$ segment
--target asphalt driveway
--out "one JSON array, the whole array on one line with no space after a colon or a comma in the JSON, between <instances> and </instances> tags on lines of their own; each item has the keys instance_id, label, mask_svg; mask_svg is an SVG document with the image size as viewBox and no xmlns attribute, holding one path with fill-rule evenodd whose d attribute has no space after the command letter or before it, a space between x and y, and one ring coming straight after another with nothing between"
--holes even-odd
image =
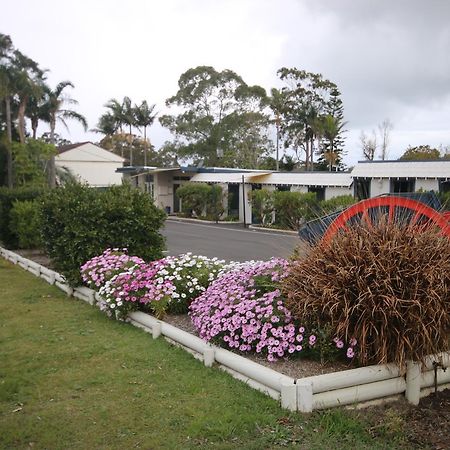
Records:
<instances>
[{"instance_id":1,"label":"asphalt driveway","mask_svg":"<svg viewBox=\"0 0 450 450\"><path fill-rule=\"evenodd\" d=\"M253 259L266 260L272 256L289 258L300 239L295 235L244 229L242 224L205 224L182 222L168 219L162 233L167 239L167 248L169 256L189 252L227 260L242 261Z\"/></svg>"}]
</instances>

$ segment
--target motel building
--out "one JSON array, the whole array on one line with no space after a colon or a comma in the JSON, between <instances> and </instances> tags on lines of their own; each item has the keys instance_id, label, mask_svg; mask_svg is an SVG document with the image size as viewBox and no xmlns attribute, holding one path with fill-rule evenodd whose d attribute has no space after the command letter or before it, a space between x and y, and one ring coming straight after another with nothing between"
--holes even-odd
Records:
<instances>
[{"instance_id":1,"label":"motel building","mask_svg":"<svg viewBox=\"0 0 450 450\"><path fill-rule=\"evenodd\" d=\"M183 166L170 168L162 168L143 166L127 166L119 168L117 172L122 174L123 180L151 195L157 205L170 214L175 214L181 211L180 199L176 195L177 189L186 182L194 182L220 185L231 201L226 205L227 213L250 225L252 216L248 193L258 189L293 191L305 193L310 192L316 193L318 200L325 200L344 195L353 195L359 200L389 193L402 193L422 191L450 192L450 160L404 161L359 161L350 172L279 172L273 171Z\"/></svg>"}]
</instances>

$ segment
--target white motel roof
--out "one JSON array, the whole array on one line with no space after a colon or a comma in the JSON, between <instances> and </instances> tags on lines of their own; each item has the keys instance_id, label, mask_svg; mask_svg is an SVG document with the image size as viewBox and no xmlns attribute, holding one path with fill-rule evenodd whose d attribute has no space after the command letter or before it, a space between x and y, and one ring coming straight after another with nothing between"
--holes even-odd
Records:
<instances>
[{"instance_id":1,"label":"white motel roof","mask_svg":"<svg viewBox=\"0 0 450 450\"><path fill-rule=\"evenodd\" d=\"M362 161L357 164L351 173L351 177L378 178L411 178L434 179L439 178L450 179L450 160L430 160L428 161Z\"/></svg>"},{"instance_id":2,"label":"white motel roof","mask_svg":"<svg viewBox=\"0 0 450 450\"><path fill-rule=\"evenodd\" d=\"M244 178L244 183L250 183L272 185L286 185L309 186L338 186L349 187L352 183L351 173L335 172L245 172L237 173L199 173L193 176L190 181L194 182L217 183L242 183Z\"/></svg>"}]
</instances>

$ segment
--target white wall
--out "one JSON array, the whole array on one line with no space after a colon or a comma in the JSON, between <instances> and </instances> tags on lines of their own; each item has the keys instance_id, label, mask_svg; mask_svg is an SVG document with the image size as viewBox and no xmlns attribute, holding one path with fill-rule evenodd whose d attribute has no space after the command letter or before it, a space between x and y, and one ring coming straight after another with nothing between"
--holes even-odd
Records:
<instances>
[{"instance_id":1,"label":"white wall","mask_svg":"<svg viewBox=\"0 0 450 450\"><path fill-rule=\"evenodd\" d=\"M434 179L417 179L415 185L415 190L417 191L421 189L424 191L429 191L433 190L437 192L439 191L439 184L438 180Z\"/></svg>"},{"instance_id":2,"label":"white wall","mask_svg":"<svg viewBox=\"0 0 450 450\"><path fill-rule=\"evenodd\" d=\"M328 200L335 197L346 195L353 195L353 191L352 187L329 186L328 186L325 189L325 200Z\"/></svg>"},{"instance_id":3,"label":"white wall","mask_svg":"<svg viewBox=\"0 0 450 450\"><path fill-rule=\"evenodd\" d=\"M390 180L385 178L378 178L376 179L372 179L371 182L371 187L370 196L373 197L383 194L389 193L390 191Z\"/></svg>"},{"instance_id":4,"label":"white wall","mask_svg":"<svg viewBox=\"0 0 450 450\"><path fill-rule=\"evenodd\" d=\"M87 142L58 154L55 158L55 164L59 167L65 167L82 182L85 182L94 187L105 187L111 185L118 185L122 184L122 175L116 172L117 169L123 166L124 158L117 155L94 144Z\"/></svg>"},{"instance_id":5,"label":"white wall","mask_svg":"<svg viewBox=\"0 0 450 450\"><path fill-rule=\"evenodd\" d=\"M111 185L118 185L122 184L122 175L115 172L117 168L121 167L121 165L114 162L94 162L96 163L80 161L56 161L56 165L60 167L65 167L81 181L86 182L93 187L105 187Z\"/></svg>"}]
</instances>

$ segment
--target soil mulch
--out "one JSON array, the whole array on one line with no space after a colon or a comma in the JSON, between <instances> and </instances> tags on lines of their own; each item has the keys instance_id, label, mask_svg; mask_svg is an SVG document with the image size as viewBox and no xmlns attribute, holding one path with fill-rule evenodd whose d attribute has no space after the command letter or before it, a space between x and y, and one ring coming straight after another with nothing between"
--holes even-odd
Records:
<instances>
[{"instance_id":1,"label":"soil mulch","mask_svg":"<svg viewBox=\"0 0 450 450\"><path fill-rule=\"evenodd\" d=\"M376 438L379 434L388 434L396 429L403 430L408 448L442 450L450 450L450 389L446 389L440 392L433 393L429 396L421 399L418 406L413 406L409 404L404 400L389 404L368 408L367 412L369 421L373 424L370 429L371 434Z\"/></svg>"},{"instance_id":2,"label":"soil mulch","mask_svg":"<svg viewBox=\"0 0 450 450\"><path fill-rule=\"evenodd\" d=\"M233 352L244 356L249 359L262 365L268 367L294 379L317 375L345 370L351 368L351 366L342 362L335 361L324 363L317 361L298 358L281 358L274 362L269 362L266 357L253 353L245 353L237 352L232 349L227 349ZM197 335L196 331L188 315L166 315L163 320L168 323L192 334Z\"/></svg>"}]
</instances>

